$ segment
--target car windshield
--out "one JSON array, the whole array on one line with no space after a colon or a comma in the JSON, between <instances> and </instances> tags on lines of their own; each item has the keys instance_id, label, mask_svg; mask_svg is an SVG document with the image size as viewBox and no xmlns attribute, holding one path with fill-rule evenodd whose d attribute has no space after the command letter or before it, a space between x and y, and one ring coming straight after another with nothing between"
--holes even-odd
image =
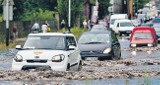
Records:
<instances>
[{"instance_id":1,"label":"car windshield","mask_svg":"<svg viewBox=\"0 0 160 85\"><path fill-rule=\"evenodd\" d=\"M134 37L133 35L133 39L152 39L153 37L151 33L149 32L135 32Z\"/></svg>"},{"instance_id":2,"label":"car windshield","mask_svg":"<svg viewBox=\"0 0 160 85\"><path fill-rule=\"evenodd\" d=\"M122 27L133 27L133 24L130 22L121 22L120 25Z\"/></svg>"},{"instance_id":3,"label":"car windshield","mask_svg":"<svg viewBox=\"0 0 160 85\"><path fill-rule=\"evenodd\" d=\"M64 37L60 36L29 36L26 41L23 47L23 49L50 49L57 50L61 50L65 49L65 46Z\"/></svg>"},{"instance_id":4,"label":"car windshield","mask_svg":"<svg viewBox=\"0 0 160 85\"><path fill-rule=\"evenodd\" d=\"M92 27L91 31L101 31L99 30L104 31L107 29L102 25L96 25Z\"/></svg>"},{"instance_id":5,"label":"car windshield","mask_svg":"<svg viewBox=\"0 0 160 85\"><path fill-rule=\"evenodd\" d=\"M111 20L110 24L114 24L114 23L116 19L111 19Z\"/></svg>"},{"instance_id":6,"label":"car windshield","mask_svg":"<svg viewBox=\"0 0 160 85\"><path fill-rule=\"evenodd\" d=\"M88 33L84 34L80 37L80 38L78 42L78 43L83 44L98 44L105 43L109 43L109 34L100 34L90 33L86 34Z\"/></svg>"}]
</instances>

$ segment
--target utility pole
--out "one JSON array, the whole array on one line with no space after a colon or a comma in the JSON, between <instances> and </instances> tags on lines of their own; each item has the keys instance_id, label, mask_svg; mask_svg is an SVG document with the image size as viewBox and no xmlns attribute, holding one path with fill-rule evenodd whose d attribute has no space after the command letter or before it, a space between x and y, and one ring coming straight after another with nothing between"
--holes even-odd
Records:
<instances>
[{"instance_id":1,"label":"utility pole","mask_svg":"<svg viewBox=\"0 0 160 85\"><path fill-rule=\"evenodd\" d=\"M68 30L70 33L71 23L71 0L69 0L69 6L68 19Z\"/></svg>"},{"instance_id":2,"label":"utility pole","mask_svg":"<svg viewBox=\"0 0 160 85\"><path fill-rule=\"evenodd\" d=\"M138 13L138 0L137 1L137 6L136 4L137 8L136 6L137 10L136 8L137 15Z\"/></svg>"},{"instance_id":3,"label":"utility pole","mask_svg":"<svg viewBox=\"0 0 160 85\"><path fill-rule=\"evenodd\" d=\"M6 47L10 46L9 45L9 20L13 20L13 7L14 3L13 0L4 0L2 4L3 6L3 20L7 21L6 22Z\"/></svg>"}]
</instances>

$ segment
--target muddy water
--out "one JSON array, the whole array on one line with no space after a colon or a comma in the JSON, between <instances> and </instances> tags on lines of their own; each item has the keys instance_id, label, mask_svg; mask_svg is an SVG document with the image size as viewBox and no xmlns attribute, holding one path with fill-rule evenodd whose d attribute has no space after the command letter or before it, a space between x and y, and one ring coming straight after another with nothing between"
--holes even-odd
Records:
<instances>
[{"instance_id":1,"label":"muddy water","mask_svg":"<svg viewBox=\"0 0 160 85\"><path fill-rule=\"evenodd\" d=\"M152 83L149 85L159 85L160 83L160 46L152 48L141 48L133 49L129 48L129 42L127 39L123 38L119 40L121 44L122 56L121 60L117 61L108 60L104 61L83 61L83 67L82 71L76 72L71 72L73 71L67 72L56 72L48 70L46 71L39 70L37 71L11 71L11 66L12 60L17 51L17 50L13 49L2 51L0 51L0 83L5 85L20 85L24 84L28 85L33 84L44 85L46 84L51 85L55 84L66 85L70 84L79 85L129 85L139 85L148 83Z\"/></svg>"}]
</instances>

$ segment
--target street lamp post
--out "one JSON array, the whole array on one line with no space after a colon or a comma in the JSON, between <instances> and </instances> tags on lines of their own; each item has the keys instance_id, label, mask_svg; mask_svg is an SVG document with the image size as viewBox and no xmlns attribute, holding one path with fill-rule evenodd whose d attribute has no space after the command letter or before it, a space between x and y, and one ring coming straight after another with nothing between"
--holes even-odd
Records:
<instances>
[{"instance_id":1,"label":"street lamp post","mask_svg":"<svg viewBox=\"0 0 160 85\"><path fill-rule=\"evenodd\" d=\"M6 21L6 46L9 46L9 20L12 20L13 18L13 7L14 3L13 0L4 0L2 4L3 6L3 20Z\"/></svg>"},{"instance_id":2,"label":"street lamp post","mask_svg":"<svg viewBox=\"0 0 160 85\"><path fill-rule=\"evenodd\" d=\"M71 0L69 0L69 5L68 18L68 30L70 33L71 21Z\"/></svg>"},{"instance_id":3,"label":"street lamp post","mask_svg":"<svg viewBox=\"0 0 160 85\"><path fill-rule=\"evenodd\" d=\"M136 11L138 15L138 0L137 1L137 11Z\"/></svg>"}]
</instances>

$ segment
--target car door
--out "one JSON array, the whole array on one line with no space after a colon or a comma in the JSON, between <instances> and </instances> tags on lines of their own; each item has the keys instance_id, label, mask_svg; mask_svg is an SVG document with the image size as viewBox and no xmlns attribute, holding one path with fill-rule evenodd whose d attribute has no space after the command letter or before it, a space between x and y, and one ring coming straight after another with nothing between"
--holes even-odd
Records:
<instances>
[{"instance_id":1,"label":"car door","mask_svg":"<svg viewBox=\"0 0 160 85\"><path fill-rule=\"evenodd\" d=\"M66 37L67 45L67 47L71 46L75 46L75 49L70 49L68 50L70 53L69 57L68 55L69 59L69 60L71 67L77 65L78 63L78 57L79 51L77 45L77 44L74 37L70 36L71 37Z\"/></svg>"},{"instance_id":2,"label":"car door","mask_svg":"<svg viewBox=\"0 0 160 85\"><path fill-rule=\"evenodd\" d=\"M118 40L116 34L115 36L115 32L112 31L111 33L112 43L112 47L114 55L115 56L117 57L121 55L121 51L120 44Z\"/></svg>"}]
</instances>

